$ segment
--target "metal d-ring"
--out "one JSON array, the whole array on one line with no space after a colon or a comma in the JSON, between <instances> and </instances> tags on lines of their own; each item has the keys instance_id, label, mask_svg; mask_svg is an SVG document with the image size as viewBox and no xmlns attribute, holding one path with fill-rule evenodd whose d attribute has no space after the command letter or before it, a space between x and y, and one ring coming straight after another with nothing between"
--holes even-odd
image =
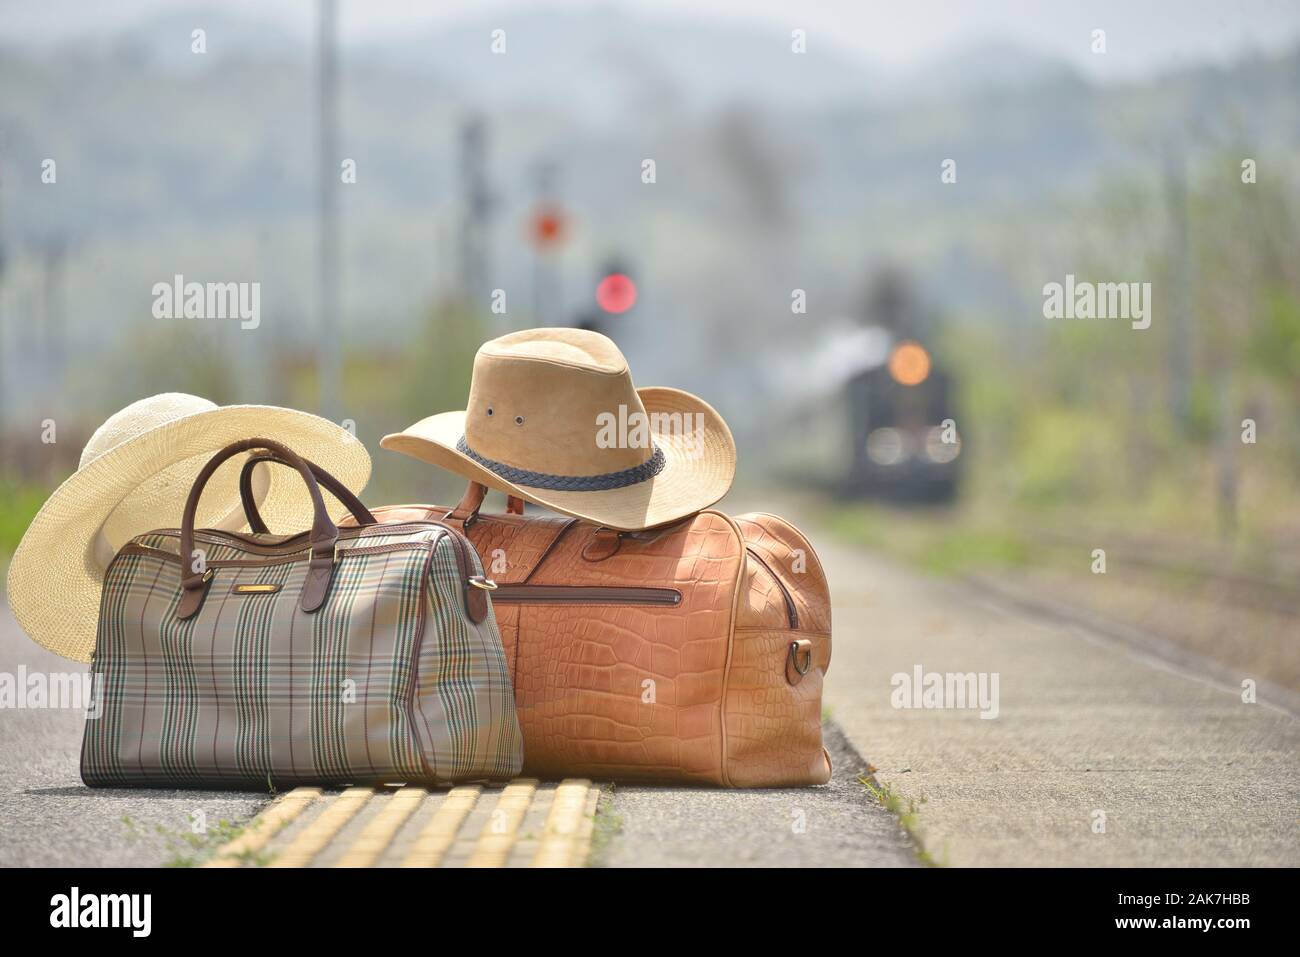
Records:
<instances>
[{"instance_id":1,"label":"metal d-ring","mask_svg":"<svg viewBox=\"0 0 1300 957\"><path fill-rule=\"evenodd\" d=\"M468 579L468 583L474 587L486 591L494 591L499 588L498 584L493 581L482 576L473 576Z\"/></svg>"},{"instance_id":2,"label":"metal d-ring","mask_svg":"<svg viewBox=\"0 0 1300 957\"><path fill-rule=\"evenodd\" d=\"M791 642L789 649L789 655L791 663L797 673L801 676L806 675L811 668L812 660L813 656L811 646L807 650L807 654L801 668L798 654L799 646L799 642Z\"/></svg>"}]
</instances>

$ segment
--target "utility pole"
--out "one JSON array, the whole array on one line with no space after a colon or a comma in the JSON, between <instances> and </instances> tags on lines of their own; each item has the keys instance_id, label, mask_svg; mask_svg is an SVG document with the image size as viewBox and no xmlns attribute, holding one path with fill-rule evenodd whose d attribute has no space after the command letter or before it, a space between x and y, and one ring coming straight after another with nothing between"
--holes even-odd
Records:
<instances>
[{"instance_id":1,"label":"utility pole","mask_svg":"<svg viewBox=\"0 0 1300 957\"><path fill-rule=\"evenodd\" d=\"M5 275L7 264L7 249L4 243L4 215L3 202L4 188L3 179L0 177L0 477L5 473L7 464L8 422L6 347L6 328L4 307Z\"/></svg>"},{"instance_id":2,"label":"utility pole","mask_svg":"<svg viewBox=\"0 0 1300 957\"><path fill-rule=\"evenodd\" d=\"M319 183L318 232L318 303L320 319L319 354L319 407L321 415L337 422L342 414L343 375L340 312L340 230L338 206L339 169L338 162L337 97L336 0L321 0L318 33Z\"/></svg>"},{"instance_id":3,"label":"utility pole","mask_svg":"<svg viewBox=\"0 0 1300 957\"><path fill-rule=\"evenodd\" d=\"M489 268L487 244L488 224L491 212L492 200L486 174L487 130L485 121L479 117L472 117L462 125L460 140L460 174L462 201L459 246L459 255L463 297L473 310L481 310L488 305L488 282Z\"/></svg>"},{"instance_id":4,"label":"utility pole","mask_svg":"<svg viewBox=\"0 0 1300 957\"><path fill-rule=\"evenodd\" d=\"M1191 278L1185 161L1183 152L1173 145L1167 156L1166 189L1170 223L1169 247L1171 285L1168 310L1169 407L1176 426L1185 435L1190 427L1192 379L1192 340L1194 332L1194 317L1191 310L1189 291Z\"/></svg>"},{"instance_id":5,"label":"utility pole","mask_svg":"<svg viewBox=\"0 0 1300 957\"><path fill-rule=\"evenodd\" d=\"M542 160L536 166L536 218L533 229L533 310L535 326L551 326L557 324L561 291L556 256L556 249L563 227L555 198L557 179L557 166L552 160ZM554 230L554 235L548 234L547 230Z\"/></svg>"},{"instance_id":6,"label":"utility pole","mask_svg":"<svg viewBox=\"0 0 1300 957\"><path fill-rule=\"evenodd\" d=\"M42 311L40 360L45 386L57 391L62 382L65 345L63 298L63 279L65 255L65 245L58 237L51 237L46 240L41 249L42 280L41 293Z\"/></svg>"}]
</instances>

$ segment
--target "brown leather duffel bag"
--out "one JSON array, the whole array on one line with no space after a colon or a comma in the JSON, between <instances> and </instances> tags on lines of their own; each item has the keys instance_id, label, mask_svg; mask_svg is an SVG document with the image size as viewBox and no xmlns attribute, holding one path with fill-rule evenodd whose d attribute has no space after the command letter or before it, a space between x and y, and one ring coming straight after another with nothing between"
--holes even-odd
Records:
<instances>
[{"instance_id":1,"label":"brown leather duffel bag","mask_svg":"<svg viewBox=\"0 0 1300 957\"><path fill-rule=\"evenodd\" d=\"M380 522L436 519L461 528L478 551L487 574L498 586L491 596L512 677L524 744L526 773L546 777L581 775L600 779L692 782L737 787L825 784L832 773L821 735L821 690L831 654L830 604L825 574L810 544L796 528L776 516L756 512L732 518L711 508L662 528L621 533L564 517L523 517L521 501L511 498L507 515L479 514L486 488L474 483L456 508L425 505L391 506L372 510Z\"/></svg>"}]
</instances>

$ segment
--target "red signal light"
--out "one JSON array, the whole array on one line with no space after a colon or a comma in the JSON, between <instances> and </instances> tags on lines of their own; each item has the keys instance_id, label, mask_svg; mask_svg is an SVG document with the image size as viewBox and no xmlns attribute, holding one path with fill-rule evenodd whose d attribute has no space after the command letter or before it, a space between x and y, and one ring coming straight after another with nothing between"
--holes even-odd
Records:
<instances>
[{"instance_id":1,"label":"red signal light","mask_svg":"<svg viewBox=\"0 0 1300 957\"><path fill-rule=\"evenodd\" d=\"M529 224L529 238L536 247L544 249L556 246L565 241L567 230L565 217L559 209L554 207L541 207L534 212Z\"/></svg>"},{"instance_id":2,"label":"red signal light","mask_svg":"<svg viewBox=\"0 0 1300 957\"><path fill-rule=\"evenodd\" d=\"M596 289L596 299L599 306L605 311L611 313L622 313L632 308L637 298L637 289L631 278L621 273L612 273L601 280Z\"/></svg>"}]
</instances>

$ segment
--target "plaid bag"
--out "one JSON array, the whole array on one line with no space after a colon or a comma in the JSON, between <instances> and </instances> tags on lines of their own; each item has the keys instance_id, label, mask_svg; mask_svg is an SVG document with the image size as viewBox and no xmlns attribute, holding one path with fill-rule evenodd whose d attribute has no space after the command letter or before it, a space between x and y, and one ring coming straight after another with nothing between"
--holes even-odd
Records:
<instances>
[{"instance_id":1,"label":"plaid bag","mask_svg":"<svg viewBox=\"0 0 1300 957\"><path fill-rule=\"evenodd\" d=\"M90 786L264 787L303 784L443 783L512 777L523 762L511 684L479 559L461 533L434 521L380 524L346 487L277 442L252 438L226 447L214 457L196 479L179 529L160 529L138 536L119 551L105 574L94 660L97 699L86 724L81 761L82 778ZM293 536L193 529L199 495L218 466L237 453L265 449L297 469L311 492L316 517L311 530ZM360 526L338 529L327 515L319 486L326 487L353 513Z\"/></svg>"}]
</instances>

